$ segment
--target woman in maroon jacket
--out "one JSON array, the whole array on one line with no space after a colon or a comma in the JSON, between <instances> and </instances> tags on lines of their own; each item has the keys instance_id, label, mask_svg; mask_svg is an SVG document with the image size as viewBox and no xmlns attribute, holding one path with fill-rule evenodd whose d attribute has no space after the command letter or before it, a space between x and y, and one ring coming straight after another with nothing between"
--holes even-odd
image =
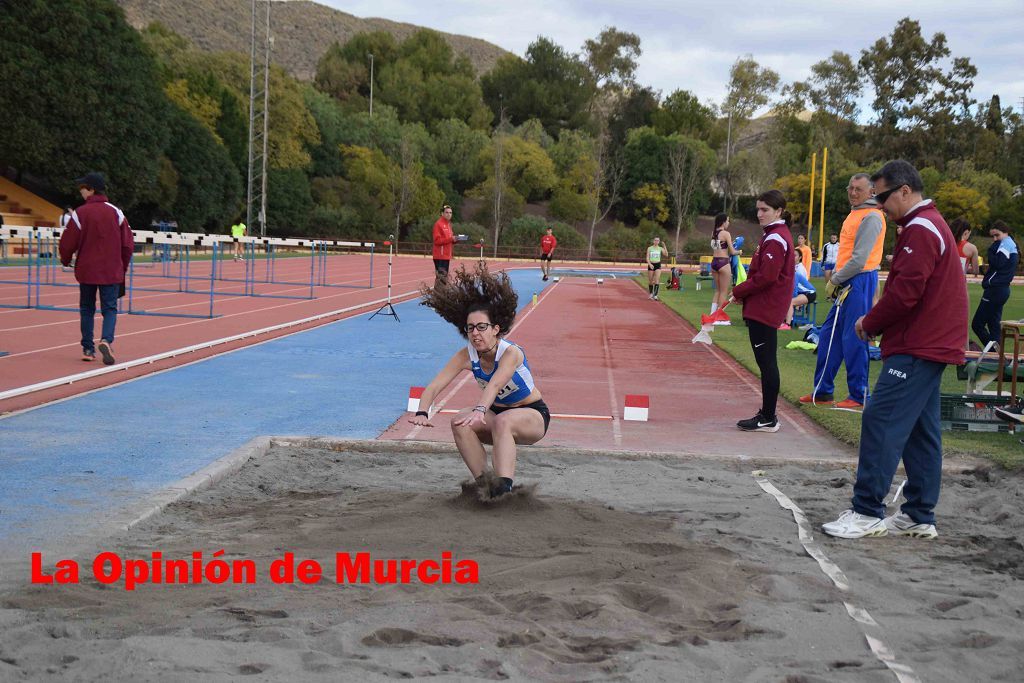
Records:
<instances>
[{"instance_id":1,"label":"woman in maroon jacket","mask_svg":"<svg viewBox=\"0 0 1024 683\"><path fill-rule=\"evenodd\" d=\"M770 190L759 196L756 203L758 219L764 233L750 263L747 280L733 288L733 298L742 302L744 319L748 328L751 346L761 374L762 394L762 407L754 417L740 421L736 424L741 430L775 432L779 430L776 407L780 384L780 376L777 361L777 329L785 320L791 299L795 275L795 260L792 238L789 228L790 218L784 195L779 190Z\"/></svg>"}]
</instances>

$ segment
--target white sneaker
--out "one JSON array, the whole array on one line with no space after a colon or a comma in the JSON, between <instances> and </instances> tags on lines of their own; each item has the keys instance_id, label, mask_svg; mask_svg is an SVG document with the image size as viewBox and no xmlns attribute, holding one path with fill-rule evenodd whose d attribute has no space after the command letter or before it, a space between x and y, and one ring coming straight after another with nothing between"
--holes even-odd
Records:
<instances>
[{"instance_id":1,"label":"white sneaker","mask_svg":"<svg viewBox=\"0 0 1024 683\"><path fill-rule=\"evenodd\" d=\"M902 512L899 512L884 519L884 524L890 534L902 536L909 536L914 538L935 539L938 535L934 524L929 524L917 523L909 516Z\"/></svg>"},{"instance_id":2,"label":"white sneaker","mask_svg":"<svg viewBox=\"0 0 1024 683\"><path fill-rule=\"evenodd\" d=\"M652 300L658 301L660 300L658 296L659 295L653 295Z\"/></svg>"},{"instance_id":3,"label":"white sneaker","mask_svg":"<svg viewBox=\"0 0 1024 683\"><path fill-rule=\"evenodd\" d=\"M850 509L843 512L836 521L821 525L823 530L828 535L841 538L852 539L867 537L878 537L887 535L889 529L883 519L862 514Z\"/></svg>"},{"instance_id":4,"label":"white sneaker","mask_svg":"<svg viewBox=\"0 0 1024 683\"><path fill-rule=\"evenodd\" d=\"M653 300L654 298L654 297L653 293L650 293L648 298L650 299L648 300Z\"/></svg>"}]
</instances>

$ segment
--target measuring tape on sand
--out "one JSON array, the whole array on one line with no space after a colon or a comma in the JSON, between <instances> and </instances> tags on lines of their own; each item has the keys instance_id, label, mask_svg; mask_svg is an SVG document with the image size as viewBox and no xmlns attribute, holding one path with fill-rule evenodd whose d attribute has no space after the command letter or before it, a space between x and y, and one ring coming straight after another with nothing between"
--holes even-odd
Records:
<instances>
[{"instance_id":1,"label":"measuring tape on sand","mask_svg":"<svg viewBox=\"0 0 1024 683\"><path fill-rule=\"evenodd\" d=\"M812 527L802 509L776 487L766 478L763 470L756 470L751 473L760 487L775 498L781 507L791 512L798 527L798 537L807 554L812 557L840 591L848 593L850 589L849 581L841 568L829 559L814 539ZM894 653L881 639L881 627L867 611L844 600L843 604L849 616L860 625L869 647L878 660L891 670L900 683L922 683L911 667L897 661Z\"/></svg>"}]
</instances>

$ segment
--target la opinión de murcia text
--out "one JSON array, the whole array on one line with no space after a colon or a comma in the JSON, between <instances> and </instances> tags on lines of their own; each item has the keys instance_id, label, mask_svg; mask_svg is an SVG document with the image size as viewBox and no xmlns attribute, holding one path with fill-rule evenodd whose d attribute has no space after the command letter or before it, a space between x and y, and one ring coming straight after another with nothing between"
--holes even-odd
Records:
<instances>
[{"instance_id":1,"label":"la opini\u00f3n de murcia text","mask_svg":"<svg viewBox=\"0 0 1024 683\"><path fill-rule=\"evenodd\" d=\"M110 551L98 553L86 570L97 583L108 585L119 584L128 592L142 585L221 584L253 584L264 580L277 585L303 584L310 585L330 581L339 584L477 584L479 580L478 562L468 559L456 559L451 551L443 551L438 559L415 559L373 558L369 552L336 552L333 567L326 567L319 560L297 558L294 553L288 552L273 560L261 571L255 560L242 558L224 559L225 550L218 550L207 556L201 551L193 551L188 559L163 557L162 551L153 551L148 558L125 558ZM31 557L31 583L45 585L77 584L81 580L82 568L77 560L61 559L45 568L42 553L32 552Z\"/></svg>"}]
</instances>

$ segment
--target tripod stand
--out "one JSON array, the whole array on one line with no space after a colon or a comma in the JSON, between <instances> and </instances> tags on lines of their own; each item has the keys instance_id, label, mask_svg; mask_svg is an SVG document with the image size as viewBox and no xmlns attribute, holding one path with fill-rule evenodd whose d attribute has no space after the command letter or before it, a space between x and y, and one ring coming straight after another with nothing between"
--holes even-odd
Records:
<instances>
[{"instance_id":1,"label":"tripod stand","mask_svg":"<svg viewBox=\"0 0 1024 683\"><path fill-rule=\"evenodd\" d=\"M392 265L393 243L394 236L390 235L388 240L383 243L389 247L388 258L388 270L386 303L372 315L370 317L371 320L378 315L386 315L393 316L397 322L401 322L396 311L391 302L392 280Z\"/></svg>"}]
</instances>

